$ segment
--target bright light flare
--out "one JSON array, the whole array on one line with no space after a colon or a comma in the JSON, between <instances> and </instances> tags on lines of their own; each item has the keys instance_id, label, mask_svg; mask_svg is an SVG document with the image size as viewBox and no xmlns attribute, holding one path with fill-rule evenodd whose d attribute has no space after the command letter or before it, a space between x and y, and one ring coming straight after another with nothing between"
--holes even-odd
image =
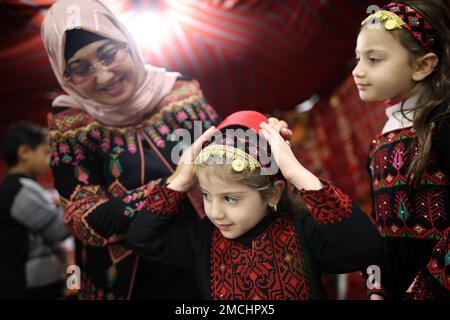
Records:
<instances>
[{"instance_id":1,"label":"bright light flare","mask_svg":"<svg viewBox=\"0 0 450 320\"><path fill-rule=\"evenodd\" d=\"M166 13L160 13L146 12L142 13L136 12L123 15L121 18L135 39L139 47L146 48L154 48L158 47L169 38L169 26Z\"/></svg>"}]
</instances>

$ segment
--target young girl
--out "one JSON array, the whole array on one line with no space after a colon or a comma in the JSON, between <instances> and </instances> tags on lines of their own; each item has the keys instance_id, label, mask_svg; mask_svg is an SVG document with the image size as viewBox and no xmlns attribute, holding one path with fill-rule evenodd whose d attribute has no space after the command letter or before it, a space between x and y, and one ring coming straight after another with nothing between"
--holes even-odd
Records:
<instances>
[{"instance_id":1,"label":"young girl","mask_svg":"<svg viewBox=\"0 0 450 320\"><path fill-rule=\"evenodd\" d=\"M252 111L243 111L231 115L220 124L217 130L211 128L184 153L177 170L167 181L161 180L152 190L147 201L152 206L150 213L137 216L129 228L126 240L138 254L146 258L182 266L195 271L203 299L324 299L326 295L321 279L321 270L337 273L351 272L378 260L376 255L380 238L368 217L349 201L348 197L324 181L323 191L299 191L305 202L313 207L325 192L328 198L310 214L299 204L295 204L286 186L286 174L290 174L291 162L279 161L281 171L274 165L269 148L259 134L259 123L268 121L262 114ZM203 194L204 208L207 218L197 224L187 224L171 218L180 210L181 200L194 183L194 173ZM274 128L265 125L266 130L274 130L285 146L284 157L295 159L288 145ZM208 143L202 149L202 143L209 139ZM318 188L322 188L322 182L318 181Z\"/></svg>"},{"instance_id":2,"label":"young girl","mask_svg":"<svg viewBox=\"0 0 450 320\"><path fill-rule=\"evenodd\" d=\"M370 292L372 298L400 299L409 296L414 299L449 298L450 278L449 255L449 226L448 215L450 208L449 178L450 170L450 124L449 115L450 89L449 82L450 66L449 27L450 23L448 9L436 1L402 1L389 4L382 10L364 20L357 40L356 53L358 64L352 72L362 100L367 101L386 100L388 120L381 134L374 139L369 157L370 171L372 182L375 215L378 228L384 239L384 257L380 262L382 287ZM292 165L284 164L279 167L289 167L295 172L292 176L298 188L309 189L319 183L317 178L308 179L312 175L292 159L281 157L285 161L290 161ZM272 129L262 131L272 145L274 139L281 141ZM322 192L322 203L327 199L328 195L325 188L316 192L317 199Z\"/></svg>"}]
</instances>

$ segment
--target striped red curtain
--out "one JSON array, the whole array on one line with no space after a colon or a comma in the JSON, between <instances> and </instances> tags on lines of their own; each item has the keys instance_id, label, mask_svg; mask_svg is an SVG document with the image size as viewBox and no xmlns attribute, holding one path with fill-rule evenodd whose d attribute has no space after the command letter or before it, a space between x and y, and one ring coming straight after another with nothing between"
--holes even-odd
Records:
<instances>
[{"instance_id":1,"label":"striped red curtain","mask_svg":"<svg viewBox=\"0 0 450 320\"><path fill-rule=\"evenodd\" d=\"M269 0L197 0L165 0L155 1L107 0L126 23L131 24L152 11L160 24L145 24L133 28L139 35L140 45L148 62L155 65L178 71L196 78L200 81L209 101L224 115L244 107L269 112L275 109L291 109L298 103L315 93L328 92L342 81L349 70L348 62L353 55L354 45L359 23L365 15L369 1L331 0L326 1L300 0L273 1ZM40 25L48 7L54 1L46 0L9 0L0 4L0 18L2 29L0 36L0 111L7 116L0 118L0 130L9 122L21 118L32 119L44 123L51 101L59 91L45 54L40 35Z\"/></svg>"},{"instance_id":2,"label":"striped red curtain","mask_svg":"<svg viewBox=\"0 0 450 320\"><path fill-rule=\"evenodd\" d=\"M319 94L322 98L317 106L310 112L306 136L299 148L300 157L320 174L328 177L362 200L368 191L358 187L363 180L364 157L369 139L379 122L380 111L360 102L349 79L345 80L350 70L359 23L366 14L368 5L385 2L376 1L328 0L286 0L282 1L262 0L105 0L132 30L147 61L152 64L181 72L199 80L209 101L223 116L242 108L250 108L269 113L290 110L313 94ZM52 100L60 91L47 59L40 35L40 25L52 0L8 0L0 3L0 128L0 132L12 121L23 119L45 124ZM375 116L373 122L367 115L367 111Z\"/></svg>"}]
</instances>

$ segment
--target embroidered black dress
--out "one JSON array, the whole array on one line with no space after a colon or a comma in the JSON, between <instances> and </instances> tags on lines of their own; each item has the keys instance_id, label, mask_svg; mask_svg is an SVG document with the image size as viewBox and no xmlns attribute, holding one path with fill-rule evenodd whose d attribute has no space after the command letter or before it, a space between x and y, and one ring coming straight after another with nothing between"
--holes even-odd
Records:
<instances>
[{"instance_id":1,"label":"embroidered black dress","mask_svg":"<svg viewBox=\"0 0 450 320\"><path fill-rule=\"evenodd\" d=\"M407 171L417 151L417 138L412 127L394 130L377 136L372 142L369 158L369 172L371 176L376 224L383 239L383 250L382 259L375 264L381 267L381 288L370 289L368 293L379 293L387 299L400 299L407 298L406 291L416 278L410 297L414 299L450 299L450 232L449 223L450 201L450 120L436 122L433 134L431 154L423 176L417 186L411 186L407 181ZM328 195L324 190L316 203L306 203L312 210L326 201ZM436 112L440 114L449 108L448 102L439 107Z\"/></svg>"},{"instance_id":2,"label":"embroidered black dress","mask_svg":"<svg viewBox=\"0 0 450 320\"><path fill-rule=\"evenodd\" d=\"M55 108L48 118L53 152L51 162L56 187L62 197L65 210L65 223L76 237L76 261L82 272L80 299L186 299L199 297L193 275L185 269L157 262L151 262L140 260L124 245L123 238L131 221L142 213L149 214L145 199L150 189L160 178L169 176L175 167L171 159L171 154L177 142L170 139L182 129L186 129L194 139L194 121L201 121L204 130L218 121L215 111L207 103L200 89L197 81L186 81L179 79L173 89L160 103L156 111L152 114L140 126L116 128L104 126L82 111L71 108ZM183 202L182 217L187 220L195 220L199 217L188 199ZM184 142L190 144L192 140Z\"/></svg>"},{"instance_id":3,"label":"embroidered black dress","mask_svg":"<svg viewBox=\"0 0 450 320\"><path fill-rule=\"evenodd\" d=\"M132 222L127 235L127 240L138 254L145 258L187 267L195 272L203 299L290 299L294 300L317 299L326 299L326 294L321 279L321 270L337 273L343 273L355 271L379 259L376 255L381 240L375 228L366 215L357 207L352 205L347 196L326 182L322 192L300 192L300 196L307 202L314 203L325 193L328 200L310 212L301 212L295 215L268 214L258 225L237 239L231 240L224 237L207 217L200 222L185 224L176 214L184 194L168 189L162 180L149 194L150 211L140 215Z\"/></svg>"},{"instance_id":4,"label":"embroidered black dress","mask_svg":"<svg viewBox=\"0 0 450 320\"><path fill-rule=\"evenodd\" d=\"M369 156L369 172L371 177L374 203L374 212L378 228L384 239L384 258L382 263L382 286L381 293L391 299L401 299L405 297L405 293L417 276L417 280L413 289L412 298L416 299L441 298L450 299L450 245L449 241L450 185L450 120L436 122L433 133L431 153L422 178L416 186L411 186L407 180L407 171L418 149L417 138L412 127L390 131L378 136L373 140ZM439 107L436 112L440 113L449 108L448 103Z\"/></svg>"}]
</instances>

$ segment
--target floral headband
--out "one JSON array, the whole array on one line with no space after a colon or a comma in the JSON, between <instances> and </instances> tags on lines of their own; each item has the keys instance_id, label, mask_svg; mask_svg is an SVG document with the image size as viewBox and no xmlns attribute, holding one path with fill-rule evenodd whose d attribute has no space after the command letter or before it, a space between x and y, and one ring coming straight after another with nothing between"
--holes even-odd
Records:
<instances>
[{"instance_id":1,"label":"floral headband","mask_svg":"<svg viewBox=\"0 0 450 320\"><path fill-rule=\"evenodd\" d=\"M435 30L423 15L411 7L402 3L397 2L393 2L383 7L383 9L367 17L361 24L364 25L370 22L377 21L384 22L384 26L386 30L405 29L422 45L422 47L429 51L434 51L438 36Z\"/></svg>"}]
</instances>

